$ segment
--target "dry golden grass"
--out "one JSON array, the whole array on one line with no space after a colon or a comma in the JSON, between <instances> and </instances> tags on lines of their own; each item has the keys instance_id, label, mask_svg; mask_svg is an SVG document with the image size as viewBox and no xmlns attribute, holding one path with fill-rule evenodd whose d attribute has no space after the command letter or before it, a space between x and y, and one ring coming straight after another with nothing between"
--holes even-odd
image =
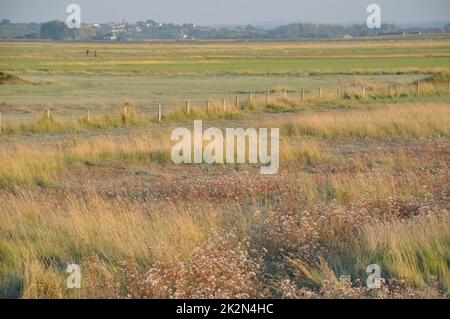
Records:
<instances>
[{"instance_id":1,"label":"dry golden grass","mask_svg":"<svg viewBox=\"0 0 450 319\"><path fill-rule=\"evenodd\" d=\"M90 117L63 121L72 108L54 104L46 106L59 111L38 121L18 124L3 121L0 137L0 298L266 298L448 298L450 285L450 241L449 198L450 118L448 76L449 39L419 41L406 37L404 41L346 41L247 43L170 43L98 44L99 59L84 59L85 43L1 43L3 68L21 74L61 74L70 79L71 74L162 75L290 76L351 74L355 75L410 74L402 80L433 74L420 82L419 93L415 82L377 83L359 79L341 81L339 93L335 88L310 89L300 92L302 81L295 88L280 86L272 89L267 102L266 92L258 91L244 97L239 90L239 106L232 100L211 100L208 112L205 101L193 103L188 114L183 103L164 109L162 123L157 122L156 112L149 114L141 98L137 110L126 97L109 116L99 116L112 109L101 104ZM170 134L175 127L191 127L194 119L205 119L204 127L280 127L280 171L274 176L259 175L259 165L172 165ZM367 265L379 263L384 281L382 289L372 290L365 287ZM69 290L66 286L66 266L72 263L80 264L82 273L82 290ZM35 107L11 107L6 102L2 110L10 112L31 112ZM331 81L322 76L323 84L331 86ZM90 77L106 87L101 79ZM193 92L188 82L182 85Z\"/></svg>"},{"instance_id":2,"label":"dry golden grass","mask_svg":"<svg viewBox=\"0 0 450 319\"><path fill-rule=\"evenodd\" d=\"M361 258L360 263L365 264L373 259L381 265L383 269L392 274L397 278L412 284L413 286L422 288L427 285L440 284L448 291L450 287L450 271L448 265L450 254L448 248L448 244L450 240L450 222L448 211L443 209L439 214L433 214L408 221L396 220L388 222L376 221L367 225L364 230L362 240L355 244L356 248L354 253Z\"/></svg>"},{"instance_id":3,"label":"dry golden grass","mask_svg":"<svg viewBox=\"0 0 450 319\"><path fill-rule=\"evenodd\" d=\"M252 167L216 166L177 167L170 165L170 126L155 130L89 136L28 141L17 136L1 141L0 154L0 221L0 296L35 298L93 297L134 298L157 297L308 297L399 298L448 296L449 281L448 158L449 117L448 102L374 107L366 110L306 112L294 118L290 115L245 121L246 126L281 127L281 172L269 178L256 174ZM360 286L366 277L365 266L378 262L387 281L383 289L373 292ZM83 289L71 292L65 288L65 267L70 263L80 263L83 273ZM173 169L186 170L183 176L165 176ZM230 122L224 120L210 123L230 126Z\"/></svg>"},{"instance_id":4,"label":"dry golden grass","mask_svg":"<svg viewBox=\"0 0 450 319\"><path fill-rule=\"evenodd\" d=\"M365 110L338 112L307 113L269 121L247 122L247 126L272 127L279 127L283 137L281 151L282 164L286 165L292 162L299 162L331 163L336 162L339 158L332 158L326 148L320 146L318 142L304 137L332 139L367 138L384 140L416 138L445 137L450 136L450 115L448 103L429 103L427 104L395 105ZM172 143L169 139L170 127L149 131L148 135L139 133L121 137L107 135L81 140L74 139L46 146L37 146L27 143L23 145L19 143L13 146L8 146L0 148L0 159L3 164L0 168L0 184L7 187L14 184L37 185L52 185L57 176L79 166L123 161L128 162L152 162L160 164L169 164ZM303 138L300 142L296 141L299 137Z\"/></svg>"},{"instance_id":5,"label":"dry golden grass","mask_svg":"<svg viewBox=\"0 0 450 319\"><path fill-rule=\"evenodd\" d=\"M189 104L189 109L185 100L182 104L175 102L176 106L162 112L162 122L171 124L175 122L197 119L210 120L224 119L229 120L250 119L255 114L270 112L291 112L308 111L320 109L363 109L368 101L373 106L380 99L382 104L390 102L397 103L405 99L425 98L429 96L433 99L441 99L449 93L448 81L441 81L436 84L433 80L428 80L407 85L400 83L389 85L355 79L350 81L341 81L344 86L336 90L329 90L325 89L297 92L285 87L278 87L267 95L258 93L252 94L245 98L233 101L225 100L212 100L208 101L209 109L206 103ZM102 116L84 116L76 120L63 120L56 118L46 110L43 117L37 121L31 121L23 123L1 123L0 135L15 135L77 133L115 128L144 127L157 129L161 126L156 113L152 116L137 113L132 102L125 102L117 106L117 117L111 114ZM448 73L436 73L430 79L445 79ZM99 109L105 108L104 103L99 103Z\"/></svg>"},{"instance_id":6,"label":"dry golden grass","mask_svg":"<svg viewBox=\"0 0 450 319\"><path fill-rule=\"evenodd\" d=\"M188 259L194 248L206 239L208 232L216 228L220 218L213 208L206 206L195 210L167 203L162 206L154 205L142 207L125 199L117 199L113 201L107 201L91 190L86 190L83 198L72 195L52 196L42 196L26 192L19 195L2 195L0 210L1 222L0 229L0 271L1 295L7 295L15 277L24 278L22 290L25 297L61 296L67 293L64 288L64 269L58 268L74 261L87 260L90 256L95 255L110 263L111 267L118 266L122 260L131 260L141 263L150 264L156 261L165 262Z\"/></svg>"},{"instance_id":7,"label":"dry golden grass","mask_svg":"<svg viewBox=\"0 0 450 319\"><path fill-rule=\"evenodd\" d=\"M109 161L145 161L161 163L167 163L170 159L169 139L158 138L158 133L147 136L139 136L118 138L113 136L98 137L84 141L74 139L48 146L37 146L28 143L16 145L10 148L0 148L0 159L5 164L0 167L0 180L2 185L6 186L15 183L29 185L40 185L51 184L57 173L62 173L78 165L101 163Z\"/></svg>"},{"instance_id":8,"label":"dry golden grass","mask_svg":"<svg viewBox=\"0 0 450 319\"><path fill-rule=\"evenodd\" d=\"M315 248L318 243L338 256L348 255L358 259L348 270L364 268L366 263L381 263L385 275L403 280L409 289L434 287L435 283L447 289L449 277L445 262L448 249L448 210L443 206L440 210L420 204L421 210L396 202L405 186L411 190L406 198L420 199L424 190L439 197L439 185L445 185L447 176L417 174L414 164L402 164L405 173L383 171L363 172L362 163L358 174L335 173L331 176L290 172L273 185L269 194L284 194L284 201L264 204L265 192L259 191L250 197L245 193L249 185L261 184L260 180L250 176L239 178L240 189L225 182L225 191L231 187L235 193L228 201L251 200L255 209L276 211L267 218L256 211L250 221L238 206L225 210L221 206L226 205L216 181L187 181L190 189L184 201L180 196L158 200L130 199L126 196L107 197L90 189L71 194L66 191L59 191L2 193L0 208L0 253L2 257L0 264L1 295L13 297L18 294L30 298L53 297L128 297L123 288L135 297L230 296L264 296L261 284L245 267L260 267L267 248L271 259L289 253L295 253L295 263L289 263L303 282L313 282L322 289L325 297L370 296L353 290L352 285L340 283L324 268L317 268L314 259L300 252ZM229 281L208 281L209 276L232 264L242 265L234 245L221 246L215 241L210 242L205 249L195 250L204 243L211 231L238 234L241 239L247 234L252 234L251 244L258 258L240 270L247 283L255 286L228 285ZM84 289L74 293L65 289L64 266L72 262L80 263L83 270ZM196 266L202 258L210 258L215 264L210 273ZM164 280L184 282L174 293L160 285ZM204 195L206 189L217 191L220 201L213 197L209 200L198 196L196 188ZM320 205L292 215L291 210L306 205ZM345 204L330 204L330 194L339 203L342 196ZM410 214L420 214L421 219L407 221ZM381 153L373 162L392 157ZM136 269L127 266L122 270L123 262L136 264ZM152 276L151 286L146 278L150 267ZM174 180L173 189L185 187ZM129 291L134 285L145 290ZM327 261L332 267L337 262L332 259ZM182 268L177 264L181 260L186 263ZM115 282L120 283L120 291L116 290ZM368 198L373 202L360 203ZM392 201L384 202L389 195ZM301 297L295 289L294 296ZM439 203L431 197L431 203ZM281 285L279 289L286 289L286 285ZM420 166L426 168L429 162Z\"/></svg>"},{"instance_id":9,"label":"dry golden grass","mask_svg":"<svg viewBox=\"0 0 450 319\"><path fill-rule=\"evenodd\" d=\"M359 110L355 111L338 113L332 112L300 115L289 121L284 121L276 123L272 122L271 126L279 126L287 136L313 136L325 138L376 138L386 139L426 137L439 136L448 137L450 132L450 113L448 103L429 103L427 104L395 105L368 110Z\"/></svg>"}]
</instances>

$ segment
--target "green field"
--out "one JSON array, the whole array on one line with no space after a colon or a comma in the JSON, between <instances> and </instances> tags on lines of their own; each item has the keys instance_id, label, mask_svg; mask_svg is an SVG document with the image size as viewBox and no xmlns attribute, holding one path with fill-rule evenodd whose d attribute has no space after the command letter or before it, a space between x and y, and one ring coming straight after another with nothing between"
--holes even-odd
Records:
<instances>
[{"instance_id":1,"label":"green field","mask_svg":"<svg viewBox=\"0 0 450 319\"><path fill-rule=\"evenodd\" d=\"M282 89L298 93L303 89L309 92L321 88L331 90L355 80L390 84L401 83L412 83L428 76L433 72L450 71L450 41L445 40L427 41L394 42L390 43L380 42L264 43L180 43L116 44L92 43L87 44L49 43L24 43L6 42L0 43L0 70L18 75L36 84L21 86L0 86L0 110L7 121L26 120L48 108L54 109L59 116L77 116L86 109L102 112L114 112L113 104L131 102L141 108L144 113L152 112L159 103L163 103L165 109L181 105L187 98L195 104L204 104L206 99L217 100L225 99L232 100L238 94L243 100L249 92L263 94L268 90L274 91ZM85 49L97 49L99 58L85 57Z\"/></svg>"},{"instance_id":2,"label":"green field","mask_svg":"<svg viewBox=\"0 0 450 319\"><path fill-rule=\"evenodd\" d=\"M228 75L232 74L283 75L303 75L314 72L325 73L371 73L384 72L389 73L423 71L423 70L446 69L450 67L449 40L397 42L390 43L376 42L370 43L364 42L289 43L193 43L105 44L0 43L2 57L0 61L0 69L17 72L82 73L121 73L156 75ZM93 59L84 57L86 49L95 49L100 57Z\"/></svg>"}]
</instances>

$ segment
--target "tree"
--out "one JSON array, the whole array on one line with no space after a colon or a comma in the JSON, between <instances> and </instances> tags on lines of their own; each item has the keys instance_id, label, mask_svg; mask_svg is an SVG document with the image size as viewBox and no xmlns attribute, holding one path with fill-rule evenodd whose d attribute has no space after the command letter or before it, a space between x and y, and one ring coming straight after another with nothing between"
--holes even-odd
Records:
<instances>
[{"instance_id":1,"label":"tree","mask_svg":"<svg viewBox=\"0 0 450 319\"><path fill-rule=\"evenodd\" d=\"M446 24L444 28L445 32L450 33L450 23L448 24Z\"/></svg>"},{"instance_id":2,"label":"tree","mask_svg":"<svg viewBox=\"0 0 450 319\"><path fill-rule=\"evenodd\" d=\"M58 40L62 40L66 37L70 35L70 30L66 25L65 23L57 20L56 20L45 23L44 22L41 26L40 32L41 34L41 38L46 39Z\"/></svg>"}]
</instances>

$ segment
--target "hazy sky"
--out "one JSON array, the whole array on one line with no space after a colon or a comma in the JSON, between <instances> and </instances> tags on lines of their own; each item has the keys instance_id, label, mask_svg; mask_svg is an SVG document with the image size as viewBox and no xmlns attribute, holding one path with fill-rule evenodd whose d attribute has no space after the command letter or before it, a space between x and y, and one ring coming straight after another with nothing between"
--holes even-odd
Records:
<instances>
[{"instance_id":1,"label":"hazy sky","mask_svg":"<svg viewBox=\"0 0 450 319\"><path fill-rule=\"evenodd\" d=\"M56 19L64 21L68 15L65 11L68 4L75 3L81 5L81 18L83 23L117 21L124 19L130 22L151 19L160 22L171 22L175 23L190 22L206 25L229 24L251 24L269 22L311 22L334 23L365 22L367 17L366 8L368 4L375 3L380 5L382 22L388 22L407 23L450 20L450 0L295 0L0 0L0 19L9 19L13 22L41 22Z\"/></svg>"}]
</instances>

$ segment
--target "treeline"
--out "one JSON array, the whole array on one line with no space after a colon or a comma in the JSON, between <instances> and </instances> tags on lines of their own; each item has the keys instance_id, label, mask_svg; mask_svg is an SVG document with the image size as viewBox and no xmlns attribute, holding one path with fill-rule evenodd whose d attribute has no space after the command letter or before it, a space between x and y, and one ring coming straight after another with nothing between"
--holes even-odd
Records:
<instances>
[{"instance_id":1,"label":"treeline","mask_svg":"<svg viewBox=\"0 0 450 319\"><path fill-rule=\"evenodd\" d=\"M340 38L346 36L351 36L355 37L362 36L377 35L402 31L394 25L383 25L380 29L373 31L368 29L366 25L355 25L347 27L338 25L316 24L309 23L305 24L299 23L282 26L271 29L260 28L249 25L244 27L222 28L203 27L190 24L177 25L169 24L158 24L153 21L142 22L137 24L138 32L131 28L128 33L122 36L138 39L177 39L181 38L194 39L293 39L318 38ZM442 30L433 30L439 32Z\"/></svg>"},{"instance_id":2,"label":"treeline","mask_svg":"<svg viewBox=\"0 0 450 319\"><path fill-rule=\"evenodd\" d=\"M41 23L11 23L7 20L0 21L0 39L48 39L61 41L64 40L101 40L105 39L103 31L98 28L87 25L83 25L81 29L69 29L64 22L56 20L40 24Z\"/></svg>"},{"instance_id":3,"label":"treeline","mask_svg":"<svg viewBox=\"0 0 450 319\"><path fill-rule=\"evenodd\" d=\"M365 24L356 24L349 26L325 24L297 23L266 29L250 25L243 27L233 27L223 28L199 26L192 24L185 24L179 25L158 23L152 20L143 21L131 24L125 22L119 23L97 24L83 24L80 29L70 29L61 21L52 21L41 24L34 23L24 24L13 24L4 19L0 24L0 38L13 39L42 39L65 40L120 40L124 41L135 40L168 39L232 39L236 40L281 39L287 40L294 39L318 39L352 37L388 35L395 34L450 33L450 23L442 28L424 28L420 27L410 28L402 28L392 24L384 24L378 29L369 30Z\"/></svg>"}]
</instances>

